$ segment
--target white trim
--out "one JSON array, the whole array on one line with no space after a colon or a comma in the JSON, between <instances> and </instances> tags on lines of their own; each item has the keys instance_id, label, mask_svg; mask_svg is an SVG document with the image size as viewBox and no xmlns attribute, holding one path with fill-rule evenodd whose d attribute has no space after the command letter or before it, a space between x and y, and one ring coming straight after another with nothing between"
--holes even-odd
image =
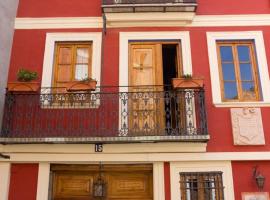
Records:
<instances>
[{"instance_id":1,"label":"white trim","mask_svg":"<svg viewBox=\"0 0 270 200\"><path fill-rule=\"evenodd\" d=\"M8 200L9 191L10 175L10 163L4 163L6 162L1 163L0 161L0 199L3 200Z\"/></svg>"},{"instance_id":2,"label":"white trim","mask_svg":"<svg viewBox=\"0 0 270 200\"><path fill-rule=\"evenodd\" d=\"M50 164L48 163L39 163L38 177L37 192L36 200L48 200L48 195L49 191L48 190L49 186L50 170Z\"/></svg>"},{"instance_id":3,"label":"white trim","mask_svg":"<svg viewBox=\"0 0 270 200\"><path fill-rule=\"evenodd\" d=\"M264 42L263 35L262 31L243 31L241 32L207 32L207 36L208 52L209 58L210 70L212 89L212 93L213 103L216 105L221 106L222 104L227 107L232 106L230 107L235 107L237 104L240 108L242 106L251 105L248 103L254 104L255 102L237 103L238 102L230 103L226 102L226 103L222 102L221 96L220 81L218 65L218 62L216 42L218 40L254 40L256 51L257 58L258 68L260 79L260 83L263 99L263 100L255 103L260 107L260 104L264 105L270 104L270 83L266 56Z\"/></svg>"},{"instance_id":4,"label":"white trim","mask_svg":"<svg viewBox=\"0 0 270 200\"><path fill-rule=\"evenodd\" d=\"M142 27L146 26L151 27L164 27L168 26L183 27L213 27L236 26L270 26L270 14L256 14L234 15L198 15L194 17L192 21L183 21L183 16L175 16L170 13L159 13L162 15L154 17L151 17L152 22L146 17L146 22L142 21L143 17L143 13L140 13L140 22L136 22L134 18L132 24L133 27ZM59 17L53 18L16 18L15 23L15 29L48 29L71 28L102 28L103 24L102 17ZM107 28L114 27L123 27L125 26L130 27L131 25L130 23L116 23L112 21L107 24ZM158 13L149 13L152 15L158 15ZM125 18L121 19L120 17L120 22L127 19ZM162 20L165 15L167 20ZM187 19L191 20L191 14L189 18L185 17ZM179 15L183 15L185 13L179 13ZM117 21L116 17L114 17L114 21ZM162 19L160 21L156 20L160 18ZM130 13L130 16L133 16L132 13Z\"/></svg>"},{"instance_id":5,"label":"white trim","mask_svg":"<svg viewBox=\"0 0 270 200\"><path fill-rule=\"evenodd\" d=\"M206 152L206 148L207 144L205 143L193 143L189 142L185 143L173 142L164 142L160 143L140 143L118 144L103 144L103 153L154 153L165 152L169 153L178 152L184 152L188 153L195 152ZM0 145L1 152L6 153L13 153L11 152L21 153L66 153L64 154L71 153L95 153L95 144L16 144L11 145Z\"/></svg>"},{"instance_id":6,"label":"white trim","mask_svg":"<svg viewBox=\"0 0 270 200\"><path fill-rule=\"evenodd\" d=\"M49 191L50 167L50 163L45 162L47 163L39 163L38 177L38 181L37 192L36 200L48 200ZM164 186L164 173L163 162L153 162L153 190L154 200L163 200L165 199ZM64 164L79 164L77 163L71 163L67 162ZM89 162L86 164L94 164L93 162ZM116 162L112 164L117 164ZM1 168L1 164L0 162L0 166ZM107 163L105 164L109 164L111 163ZM136 164L140 164L142 163L138 163ZM131 164L135 164L135 161L134 163ZM126 163L129 164L131 163ZM4 199L7 200L9 199Z\"/></svg>"},{"instance_id":7,"label":"white trim","mask_svg":"<svg viewBox=\"0 0 270 200\"><path fill-rule=\"evenodd\" d=\"M64 29L71 28L101 28L103 24L103 21L101 17L53 17L49 18L16 18L15 23L15 29L53 29L66 28Z\"/></svg>"},{"instance_id":8,"label":"white trim","mask_svg":"<svg viewBox=\"0 0 270 200\"><path fill-rule=\"evenodd\" d=\"M52 83L53 72L54 60L54 56L55 42L60 41L92 41L93 48L92 53L92 78L97 79L97 83L98 87L100 85L101 75L101 51L102 33L98 32L94 32L88 33L89 32L85 33L47 33L46 36L46 42L45 49L43 66L42 81L41 86L44 87L51 87Z\"/></svg>"},{"instance_id":9,"label":"white trim","mask_svg":"<svg viewBox=\"0 0 270 200\"><path fill-rule=\"evenodd\" d=\"M107 13L106 16L107 21L107 25L109 28L124 27L157 27L161 26L163 27L184 26L191 23L196 13L192 12L171 12L161 13L157 12L153 13L149 12L150 13L144 12L146 13Z\"/></svg>"},{"instance_id":10,"label":"white trim","mask_svg":"<svg viewBox=\"0 0 270 200\"><path fill-rule=\"evenodd\" d=\"M136 40L148 41L155 40L180 40L181 42L182 61L183 67L183 72L186 74L192 74L192 61L191 56L190 39L189 32L185 31L181 32L172 31L170 32L120 32L119 46L119 86L128 86L129 60L129 41ZM123 109L128 111L128 105L122 105L121 99L119 102L119 114ZM128 127L128 120L124 121L119 119L119 127L122 127L124 122ZM128 88L125 87L120 88L120 92L128 92ZM121 116L121 114L118 115Z\"/></svg>"},{"instance_id":11,"label":"white trim","mask_svg":"<svg viewBox=\"0 0 270 200\"><path fill-rule=\"evenodd\" d=\"M195 16L191 24L186 25L192 27L216 27L231 26L229 27L236 26L269 26L270 24L270 14L246 14L242 15L199 15Z\"/></svg>"},{"instance_id":12,"label":"white trim","mask_svg":"<svg viewBox=\"0 0 270 200\"><path fill-rule=\"evenodd\" d=\"M164 163L162 162L154 162L153 165L153 190L154 200L163 200L165 199L164 180Z\"/></svg>"},{"instance_id":13,"label":"white trim","mask_svg":"<svg viewBox=\"0 0 270 200\"><path fill-rule=\"evenodd\" d=\"M90 162L146 162L183 161L222 161L226 160L237 161L250 161L248 160L257 161L270 161L270 152L234 152L212 153L18 153L9 153L11 162L75 162L83 162L81 163ZM6 161L0 160L0 163Z\"/></svg>"},{"instance_id":14,"label":"white trim","mask_svg":"<svg viewBox=\"0 0 270 200\"><path fill-rule=\"evenodd\" d=\"M120 32L120 38L119 43L120 41L119 58L119 85L124 86L128 86L128 54L129 50L128 49L128 45L129 41L134 40L146 40L144 41L151 40L181 40L182 58L183 70L185 74L192 74L192 61L191 56L190 39L189 32L187 31L180 32L174 31L170 31L172 32Z\"/></svg>"},{"instance_id":15,"label":"white trim","mask_svg":"<svg viewBox=\"0 0 270 200\"><path fill-rule=\"evenodd\" d=\"M188 163L188 162L184 163L180 162L171 162L170 165L171 190L171 199L174 200L180 200L181 198L180 187L179 180L180 182L180 177L179 173L182 172L197 172L218 171L222 171L223 173L222 178L223 176L224 195L224 199L233 200L234 200L234 191L233 182L232 169L231 162L229 161L223 161L219 162L192 162Z\"/></svg>"}]
</instances>

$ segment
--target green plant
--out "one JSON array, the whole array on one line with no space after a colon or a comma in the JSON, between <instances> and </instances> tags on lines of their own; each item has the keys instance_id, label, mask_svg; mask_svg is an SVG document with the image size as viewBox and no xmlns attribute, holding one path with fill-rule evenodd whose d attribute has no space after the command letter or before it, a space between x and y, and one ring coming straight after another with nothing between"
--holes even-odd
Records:
<instances>
[{"instance_id":1,"label":"green plant","mask_svg":"<svg viewBox=\"0 0 270 200\"><path fill-rule=\"evenodd\" d=\"M185 74L181 76L181 78L188 79L192 79L192 75L190 74Z\"/></svg>"},{"instance_id":2,"label":"green plant","mask_svg":"<svg viewBox=\"0 0 270 200\"><path fill-rule=\"evenodd\" d=\"M17 74L17 79L18 81L27 82L34 80L36 80L38 78L37 73L38 72L34 72L24 69L19 69L18 73Z\"/></svg>"}]
</instances>

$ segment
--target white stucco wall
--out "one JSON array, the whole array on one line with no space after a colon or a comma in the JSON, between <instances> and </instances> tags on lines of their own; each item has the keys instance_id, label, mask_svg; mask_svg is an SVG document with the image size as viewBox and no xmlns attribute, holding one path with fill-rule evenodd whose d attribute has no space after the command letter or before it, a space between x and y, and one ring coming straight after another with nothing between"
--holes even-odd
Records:
<instances>
[{"instance_id":1,"label":"white stucco wall","mask_svg":"<svg viewBox=\"0 0 270 200\"><path fill-rule=\"evenodd\" d=\"M5 90L7 79L8 71L10 60L10 55L11 51L12 43L14 28L14 20L15 18L19 0L0 0L0 53L0 127L1 129L2 121L3 110L5 95Z\"/></svg>"}]
</instances>

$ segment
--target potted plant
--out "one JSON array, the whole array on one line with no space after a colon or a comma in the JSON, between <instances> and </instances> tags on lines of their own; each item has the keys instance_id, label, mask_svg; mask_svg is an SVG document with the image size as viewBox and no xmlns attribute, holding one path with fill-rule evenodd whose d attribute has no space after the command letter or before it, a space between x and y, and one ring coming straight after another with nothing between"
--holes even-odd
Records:
<instances>
[{"instance_id":1,"label":"potted plant","mask_svg":"<svg viewBox=\"0 0 270 200\"><path fill-rule=\"evenodd\" d=\"M172 85L174 89L185 88L198 88L203 87L203 78L196 77L192 77L192 75L190 74L186 74L184 75L179 78L173 78L172 81Z\"/></svg>"},{"instance_id":2,"label":"potted plant","mask_svg":"<svg viewBox=\"0 0 270 200\"><path fill-rule=\"evenodd\" d=\"M32 80L36 80L38 77L37 72L33 72L22 68L21 70L20 68L17 74L17 81L15 82L8 82L7 89L12 92L37 92L39 89L39 82L35 82Z\"/></svg>"},{"instance_id":3,"label":"potted plant","mask_svg":"<svg viewBox=\"0 0 270 200\"><path fill-rule=\"evenodd\" d=\"M94 91L96 88L97 81L94 79L88 77L86 78L85 78L81 80L77 81L73 81L66 84L66 87L68 92L83 91Z\"/></svg>"}]
</instances>

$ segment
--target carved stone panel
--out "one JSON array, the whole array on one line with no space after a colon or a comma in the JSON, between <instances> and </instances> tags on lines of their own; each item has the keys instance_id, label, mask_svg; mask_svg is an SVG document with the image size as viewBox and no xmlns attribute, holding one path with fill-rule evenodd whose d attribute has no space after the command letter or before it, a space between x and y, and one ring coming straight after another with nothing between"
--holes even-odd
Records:
<instances>
[{"instance_id":1,"label":"carved stone panel","mask_svg":"<svg viewBox=\"0 0 270 200\"><path fill-rule=\"evenodd\" d=\"M265 141L263 127L261 115L261 110L258 108L231 108L231 115L232 125L234 144L237 145L264 145Z\"/></svg>"}]
</instances>

